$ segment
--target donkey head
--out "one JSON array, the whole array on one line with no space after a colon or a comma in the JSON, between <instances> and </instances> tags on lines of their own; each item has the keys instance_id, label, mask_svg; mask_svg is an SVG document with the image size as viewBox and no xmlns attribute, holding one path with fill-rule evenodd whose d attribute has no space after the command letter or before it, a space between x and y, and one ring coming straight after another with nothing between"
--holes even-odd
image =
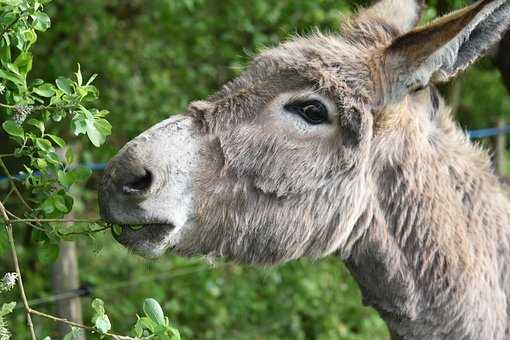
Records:
<instances>
[{"instance_id":1,"label":"donkey head","mask_svg":"<svg viewBox=\"0 0 510 340\"><path fill-rule=\"evenodd\" d=\"M191 103L186 112L159 123L131 141L109 162L99 193L101 214L106 220L125 226L116 240L143 256L158 256L168 249L183 255L223 256L245 263L274 264L305 256L321 257L336 252L347 257L352 246L366 230L365 212L376 203L376 178L381 168L401 156L406 145L399 136L405 135L407 143L427 143L431 133L441 133L444 118L435 115L441 102L432 84L450 79L474 62L498 39L510 20L509 0L485 0L440 19L425 27L413 29L420 17L422 1L408 0L382 0L346 22L340 33L331 35L316 34L287 42L259 54L244 73L205 101Z\"/></svg>"}]
</instances>

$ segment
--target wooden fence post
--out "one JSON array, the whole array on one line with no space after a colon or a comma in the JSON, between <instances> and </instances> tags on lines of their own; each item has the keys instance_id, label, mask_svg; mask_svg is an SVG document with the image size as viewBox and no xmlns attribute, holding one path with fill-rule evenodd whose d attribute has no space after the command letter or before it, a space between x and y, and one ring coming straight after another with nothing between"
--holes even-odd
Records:
<instances>
[{"instance_id":1,"label":"wooden fence post","mask_svg":"<svg viewBox=\"0 0 510 340\"><path fill-rule=\"evenodd\" d=\"M59 294L80 288L76 246L75 242L60 241L59 245L60 249L59 257L53 268L53 286L55 294ZM74 297L69 299L57 300L56 307L57 316L82 324L82 311L80 297ZM57 324L58 339L63 339L66 334L72 329L62 322ZM78 340L84 340L85 336L83 332L79 339L72 338Z\"/></svg>"},{"instance_id":2,"label":"wooden fence post","mask_svg":"<svg viewBox=\"0 0 510 340\"><path fill-rule=\"evenodd\" d=\"M76 242L70 242L61 240L59 243L59 256L53 267L53 288L56 295L79 289L80 287L78 259ZM78 296L68 299L58 300L56 303L56 314L60 317L78 323L83 324L82 315L81 298ZM67 333L71 330L70 326L59 322L57 325L57 339L62 340ZM75 144L70 146L76 154L79 154L81 144ZM73 338L73 340L85 340L85 333L82 331L80 336ZM71 212L67 217L69 220L75 218L75 213ZM62 157L65 153L65 149L60 149L57 151Z\"/></svg>"}]
</instances>

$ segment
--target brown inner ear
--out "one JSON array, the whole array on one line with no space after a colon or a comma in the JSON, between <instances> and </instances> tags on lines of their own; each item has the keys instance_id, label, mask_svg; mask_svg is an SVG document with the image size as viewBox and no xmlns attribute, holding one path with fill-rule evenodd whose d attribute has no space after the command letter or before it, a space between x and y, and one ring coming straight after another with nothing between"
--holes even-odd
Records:
<instances>
[{"instance_id":1,"label":"brown inner ear","mask_svg":"<svg viewBox=\"0 0 510 340\"><path fill-rule=\"evenodd\" d=\"M412 31L396 39L387 50L388 54L392 54L397 53L405 56L412 60L419 62L428 57L457 36L469 23L477 14L481 7L494 0L485 0L451 15L441 18L426 26Z\"/></svg>"}]
</instances>

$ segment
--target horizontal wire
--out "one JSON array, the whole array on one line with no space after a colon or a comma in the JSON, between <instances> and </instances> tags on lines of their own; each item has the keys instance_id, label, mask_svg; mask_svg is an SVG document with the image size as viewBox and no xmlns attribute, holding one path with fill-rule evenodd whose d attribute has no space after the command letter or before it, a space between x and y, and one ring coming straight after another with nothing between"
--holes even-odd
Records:
<instances>
[{"instance_id":1,"label":"horizontal wire","mask_svg":"<svg viewBox=\"0 0 510 340\"><path fill-rule=\"evenodd\" d=\"M474 130L470 130L466 132L470 139L478 139L495 136L502 133L506 134L510 133L510 124L502 128L489 128ZM106 167L106 163L88 163L81 166L89 169L93 171L103 171ZM18 180L23 180L26 176L19 174L14 177ZM0 176L0 182L8 180L9 178L5 176ZM34 174L39 175L35 171Z\"/></svg>"},{"instance_id":2,"label":"horizontal wire","mask_svg":"<svg viewBox=\"0 0 510 340\"><path fill-rule=\"evenodd\" d=\"M52 303L62 300L72 299L73 298L90 296L94 291L104 292L117 289L131 288L145 282L157 281L169 277L179 277L201 272L209 271L213 269L220 269L225 267L225 264L220 264L218 265L205 267L201 265L194 265L181 268L178 270L164 272L147 276L134 280L110 284L95 286L87 284L79 288L60 293L39 298L28 301L29 306L35 306ZM15 308L18 309L23 308L22 304L18 303Z\"/></svg>"}]
</instances>

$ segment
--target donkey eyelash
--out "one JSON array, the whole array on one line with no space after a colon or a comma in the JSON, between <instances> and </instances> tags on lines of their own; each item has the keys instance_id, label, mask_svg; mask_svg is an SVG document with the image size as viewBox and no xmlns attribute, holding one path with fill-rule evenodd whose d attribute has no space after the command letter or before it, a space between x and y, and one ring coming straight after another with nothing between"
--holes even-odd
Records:
<instances>
[{"instance_id":1,"label":"donkey eyelash","mask_svg":"<svg viewBox=\"0 0 510 340\"><path fill-rule=\"evenodd\" d=\"M300 102L310 100L317 100L324 101L324 99L322 95L321 95L319 91L306 91L308 92L295 93L290 96L287 101L289 103L296 102Z\"/></svg>"}]
</instances>

